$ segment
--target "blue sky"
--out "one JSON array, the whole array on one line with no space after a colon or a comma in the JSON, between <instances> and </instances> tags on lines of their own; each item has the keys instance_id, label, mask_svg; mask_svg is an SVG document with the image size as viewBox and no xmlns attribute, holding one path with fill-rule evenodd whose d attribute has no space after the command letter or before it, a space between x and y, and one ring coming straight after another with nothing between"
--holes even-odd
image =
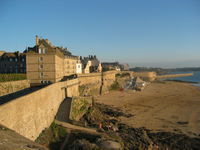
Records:
<instances>
[{"instance_id":1,"label":"blue sky","mask_svg":"<svg viewBox=\"0 0 200 150\"><path fill-rule=\"evenodd\" d=\"M33 46L35 43L35 35L39 35L40 37L47 38L55 45L68 47L73 54L78 55L86 56L90 54L95 54L101 61L118 61L124 63L129 63L132 67L137 66L169 67L200 66L200 0L0 0L0 50L13 51L23 51L28 46Z\"/></svg>"}]
</instances>

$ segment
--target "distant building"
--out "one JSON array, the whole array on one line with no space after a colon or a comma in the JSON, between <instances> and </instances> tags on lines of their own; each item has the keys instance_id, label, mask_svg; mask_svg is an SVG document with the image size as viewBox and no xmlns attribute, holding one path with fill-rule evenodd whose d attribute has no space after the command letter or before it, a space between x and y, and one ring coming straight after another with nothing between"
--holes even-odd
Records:
<instances>
[{"instance_id":1,"label":"distant building","mask_svg":"<svg viewBox=\"0 0 200 150\"><path fill-rule=\"evenodd\" d=\"M100 62L97 69L97 72L102 72L103 70L102 64Z\"/></svg>"},{"instance_id":2,"label":"distant building","mask_svg":"<svg viewBox=\"0 0 200 150\"><path fill-rule=\"evenodd\" d=\"M80 62L79 57L77 56L68 55L64 55L64 69L65 73L64 71L64 76L73 75L71 74L76 74L77 72L77 68L76 68L78 63Z\"/></svg>"},{"instance_id":3,"label":"distant building","mask_svg":"<svg viewBox=\"0 0 200 150\"><path fill-rule=\"evenodd\" d=\"M127 64L122 64L123 68L123 70L128 71L129 69L129 65Z\"/></svg>"},{"instance_id":4,"label":"distant building","mask_svg":"<svg viewBox=\"0 0 200 150\"><path fill-rule=\"evenodd\" d=\"M83 72L83 68L80 58L79 59L76 65L76 73L78 74L82 74Z\"/></svg>"},{"instance_id":5,"label":"distant building","mask_svg":"<svg viewBox=\"0 0 200 150\"><path fill-rule=\"evenodd\" d=\"M122 67L118 62L104 62L102 63L103 71L114 70L121 71Z\"/></svg>"},{"instance_id":6,"label":"distant building","mask_svg":"<svg viewBox=\"0 0 200 150\"><path fill-rule=\"evenodd\" d=\"M129 70L129 65L127 64L121 64L118 62L104 62L102 63L103 71L114 70L118 71Z\"/></svg>"},{"instance_id":7,"label":"distant building","mask_svg":"<svg viewBox=\"0 0 200 150\"><path fill-rule=\"evenodd\" d=\"M98 72L99 63L100 63L96 56L95 55L93 56L94 55L89 55L89 57L85 57L82 59L81 57L81 62L83 66L83 73L87 73Z\"/></svg>"},{"instance_id":8,"label":"distant building","mask_svg":"<svg viewBox=\"0 0 200 150\"><path fill-rule=\"evenodd\" d=\"M0 56L2 56L5 52L6 51L0 51Z\"/></svg>"},{"instance_id":9,"label":"distant building","mask_svg":"<svg viewBox=\"0 0 200 150\"><path fill-rule=\"evenodd\" d=\"M50 83L54 83L60 81L66 77L64 76L69 76L77 73L77 65L80 61L78 56L72 56L70 52L65 49L61 47L57 47L51 44L48 40L49 39L39 39L37 35L36 37L36 44L35 46L30 48L30 46L25 52L27 53L26 56L27 73L27 77L30 81L32 85L38 85Z\"/></svg>"},{"instance_id":10,"label":"distant building","mask_svg":"<svg viewBox=\"0 0 200 150\"><path fill-rule=\"evenodd\" d=\"M24 53L19 53L18 51L16 52L4 52L0 51L0 73L26 73L26 58Z\"/></svg>"}]
</instances>

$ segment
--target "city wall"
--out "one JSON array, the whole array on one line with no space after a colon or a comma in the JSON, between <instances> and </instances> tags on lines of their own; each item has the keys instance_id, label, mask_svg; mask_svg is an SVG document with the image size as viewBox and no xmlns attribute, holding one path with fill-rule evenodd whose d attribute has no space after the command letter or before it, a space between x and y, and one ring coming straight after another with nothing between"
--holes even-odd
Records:
<instances>
[{"instance_id":1,"label":"city wall","mask_svg":"<svg viewBox=\"0 0 200 150\"><path fill-rule=\"evenodd\" d=\"M160 75L155 78L158 79L171 78L182 77L193 76L193 73L187 73L183 74L174 74Z\"/></svg>"},{"instance_id":2,"label":"city wall","mask_svg":"<svg viewBox=\"0 0 200 150\"><path fill-rule=\"evenodd\" d=\"M109 91L109 88L113 82L114 82L116 78L115 79L115 74L117 74L117 71L106 71L108 72L100 73L96 73L84 74L78 75L79 83L80 81L79 87L79 91L81 96L93 96L105 93Z\"/></svg>"},{"instance_id":3,"label":"city wall","mask_svg":"<svg viewBox=\"0 0 200 150\"><path fill-rule=\"evenodd\" d=\"M50 125L53 121L55 117L59 107L61 103L65 98L66 96L70 97L79 95L78 90L78 79L73 79L75 80L64 81L66 82L60 82L53 84L34 92L18 98L4 104L0 105L0 124L1 124L7 127L28 138L32 140L35 140L44 129L49 127Z\"/></svg>"},{"instance_id":4,"label":"city wall","mask_svg":"<svg viewBox=\"0 0 200 150\"><path fill-rule=\"evenodd\" d=\"M78 79L69 80L52 84L34 92L20 97L6 103L0 105L0 124L5 126L28 138L28 139L35 140L44 129L49 127L54 120L57 113L60 105L66 97L75 97L79 96L80 87L78 85L88 87L92 90L97 91L98 95L100 91L104 92L109 90L110 85L115 81L115 76L116 72L107 72L102 74L101 73L87 74L79 75ZM80 114L75 113L73 117L76 118L81 115L86 111L81 109L88 107L85 107L86 102L83 98L81 104L83 104L81 108ZM77 99L73 102L75 103L74 108L79 108L79 103Z\"/></svg>"},{"instance_id":5,"label":"city wall","mask_svg":"<svg viewBox=\"0 0 200 150\"><path fill-rule=\"evenodd\" d=\"M156 79L157 75L155 72L131 72L131 76L134 77L139 77L146 81L152 81Z\"/></svg>"},{"instance_id":6,"label":"city wall","mask_svg":"<svg viewBox=\"0 0 200 150\"><path fill-rule=\"evenodd\" d=\"M30 83L29 80L20 80L18 81L14 81L4 82L0 82L0 96L6 95L12 93L16 92L20 90L22 90L26 88L29 88L30 87Z\"/></svg>"}]
</instances>

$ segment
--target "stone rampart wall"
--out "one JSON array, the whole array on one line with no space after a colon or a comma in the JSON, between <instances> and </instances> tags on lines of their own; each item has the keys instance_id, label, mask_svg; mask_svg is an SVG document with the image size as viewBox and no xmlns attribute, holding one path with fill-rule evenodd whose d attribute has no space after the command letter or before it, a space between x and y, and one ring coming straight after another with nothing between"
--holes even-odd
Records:
<instances>
[{"instance_id":1,"label":"stone rampart wall","mask_svg":"<svg viewBox=\"0 0 200 150\"><path fill-rule=\"evenodd\" d=\"M115 80L115 74L117 74L117 72L115 71L106 71L108 72L100 73L96 73L84 74L78 75L80 90L81 97L82 96L88 95L93 96L101 94L99 93L104 93L108 91L110 86Z\"/></svg>"},{"instance_id":2,"label":"stone rampart wall","mask_svg":"<svg viewBox=\"0 0 200 150\"><path fill-rule=\"evenodd\" d=\"M29 88L30 87L30 83L29 80L20 80L16 81L2 82L0 82L0 96L2 96L12 93L16 92L20 90L22 90L26 88Z\"/></svg>"},{"instance_id":3,"label":"stone rampart wall","mask_svg":"<svg viewBox=\"0 0 200 150\"><path fill-rule=\"evenodd\" d=\"M34 92L15 99L6 103L0 105L0 124L1 124L32 140L35 140L44 129L49 127L53 121L57 113L59 107L63 100L67 97L75 97L79 96L79 85L90 85L90 88L99 92L100 88L103 91L107 91L109 86L115 81L115 76L116 72L106 72L102 74L101 73L85 74L81 75L76 79L55 83ZM81 108L83 111L86 105L84 98L79 102L83 104ZM75 100L75 110L79 108L79 104L78 100ZM77 114L73 117L76 118Z\"/></svg>"},{"instance_id":4,"label":"stone rampart wall","mask_svg":"<svg viewBox=\"0 0 200 150\"><path fill-rule=\"evenodd\" d=\"M13 100L4 104L0 105L0 124L1 124L7 127L28 138L32 140L35 140L44 129L49 127L51 123L52 123L60 105L66 96L78 96L78 79L73 79L75 80L71 80L63 82L59 82L48 86L32 93L23 96ZM65 89L67 89L67 93L66 91Z\"/></svg>"},{"instance_id":5,"label":"stone rampart wall","mask_svg":"<svg viewBox=\"0 0 200 150\"><path fill-rule=\"evenodd\" d=\"M135 77L139 77L146 81L151 81L155 80L155 79L157 75L155 72L133 72L132 71L131 76Z\"/></svg>"},{"instance_id":6,"label":"stone rampart wall","mask_svg":"<svg viewBox=\"0 0 200 150\"><path fill-rule=\"evenodd\" d=\"M92 73L88 74L82 74L78 75L78 80L79 78L80 85L95 84L100 84L100 83L102 79L102 74L100 73Z\"/></svg>"}]
</instances>

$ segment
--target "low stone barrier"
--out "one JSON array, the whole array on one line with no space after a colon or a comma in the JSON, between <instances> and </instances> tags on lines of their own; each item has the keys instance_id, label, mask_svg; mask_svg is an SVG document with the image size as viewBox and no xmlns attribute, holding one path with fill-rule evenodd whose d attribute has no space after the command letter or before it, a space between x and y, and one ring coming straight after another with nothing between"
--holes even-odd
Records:
<instances>
[{"instance_id":1,"label":"low stone barrier","mask_svg":"<svg viewBox=\"0 0 200 150\"><path fill-rule=\"evenodd\" d=\"M28 138L28 139L35 140L44 129L49 127L53 121L57 113L59 107L62 102L66 97L66 96L75 97L73 96L78 96L78 79L73 79L75 80L70 80L68 81L55 83L36 91L20 97L1 105L0 106L0 124L1 124L7 127Z\"/></svg>"},{"instance_id":2,"label":"low stone barrier","mask_svg":"<svg viewBox=\"0 0 200 150\"><path fill-rule=\"evenodd\" d=\"M0 82L0 96L2 96L12 93L22 90L26 88L29 88L30 87L30 83L29 80L20 80L16 81L2 82Z\"/></svg>"}]
</instances>

